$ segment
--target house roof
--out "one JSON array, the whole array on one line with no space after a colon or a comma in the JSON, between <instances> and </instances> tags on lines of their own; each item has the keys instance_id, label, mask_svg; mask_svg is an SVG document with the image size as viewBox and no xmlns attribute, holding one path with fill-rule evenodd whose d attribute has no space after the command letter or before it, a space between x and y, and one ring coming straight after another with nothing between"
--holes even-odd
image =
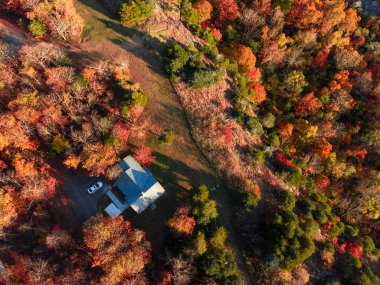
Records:
<instances>
[{"instance_id":1,"label":"house roof","mask_svg":"<svg viewBox=\"0 0 380 285\"><path fill-rule=\"evenodd\" d=\"M129 204L137 213L141 213L144 210L160 196L166 191L163 188L157 181L149 171L141 166L132 156L127 156L120 162L123 172L119 179L115 182L115 186L118 187L125 197L125 202Z\"/></svg>"},{"instance_id":2,"label":"house roof","mask_svg":"<svg viewBox=\"0 0 380 285\"><path fill-rule=\"evenodd\" d=\"M109 204L105 209L105 212L111 217L116 217L120 215L121 213L120 209L116 207L117 206L113 203Z\"/></svg>"}]
</instances>

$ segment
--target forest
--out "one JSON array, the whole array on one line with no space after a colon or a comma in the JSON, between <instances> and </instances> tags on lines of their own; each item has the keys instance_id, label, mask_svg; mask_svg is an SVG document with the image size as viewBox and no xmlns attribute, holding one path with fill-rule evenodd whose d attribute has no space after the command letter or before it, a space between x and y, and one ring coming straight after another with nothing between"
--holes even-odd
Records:
<instances>
[{"instance_id":1,"label":"forest","mask_svg":"<svg viewBox=\"0 0 380 285\"><path fill-rule=\"evenodd\" d=\"M26 39L17 47L0 34L0 260L5 269L0 272L0 284L200 284L204 285L277 284L380 284L380 24L378 4L367 1L321 0L114 0L85 1L0 0L0 20L15 26ZM148 56L156 56L164 75L171 81L161 88L172 88L186 119L184 127L200 152L199 157L216 172L218 181L226 188L213 187L207 180L191 184L185 192L167 192L176 198L164 220L165 241L158 247L148 234L150 229L134 225L127 213L114 219L100 211L82 223L76 223L70 199L65 192L61 170L82 171L90 177L102 177L113 182L122 174L118 163L126 154L132 154L139 163L155 170L166 167L162 158L163 148L175 148L184 141L183 135L174 128L158 128L162 121L144 121L157 108L154 93L143 77L133 77L128 58L85 58L78 52L90 22L78 7L86 2L103 7L113 18L106 28L118 27L118 31L133 31L142 38L140 49L146 48ZM144 139L138 146L130 138L146 131L141 125L147 126L154 139ZM166 26L176 27L176 33L169 29L165 36L155 34L153 27L165 21ZM169 172L187 176L177 165L168 165ZM123 39L107 40L119 44L123 47Z\"/></svg>"}]
</instances>

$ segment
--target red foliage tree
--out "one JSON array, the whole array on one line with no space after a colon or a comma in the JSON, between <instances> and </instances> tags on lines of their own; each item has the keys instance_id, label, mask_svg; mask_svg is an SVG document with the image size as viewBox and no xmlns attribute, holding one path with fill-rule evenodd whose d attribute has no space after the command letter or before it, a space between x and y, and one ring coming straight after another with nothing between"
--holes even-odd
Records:
<instances>
[{"instance_id":1,"label":"red foliage tree","mask_svg":"<svg viewBox=\"0 0 380 285\"><path fill-rule=\"evenodd\" d=\"M237 19L240 15L239 10L237 4L235 0L220 0L217 4L216 11L216 16L215 23L217 27L223 27Z\"/></svg>"},{"instance_id":2,"label":"red foliage tree","mask_svg":"<svg viewBox=\"0 0 380 285\"><path fill-rule=\"evenodd\" d=\"M302 98L301 98L295 108L296 115L305 115L311 112L313 112L319 109L321 106L318 102L318 98L313 95L315 94L311 93L309 93Z\"/></svg>"},{"instance_id":3,"label":"red foliage tree","mask_svg":"<svg viewBox=\"0 0 380 285\"><path fill-rule=\"evenodd\" d=\"M156 158L152 155L152 151L151 148L145 145L141 145L141 146L135 149L134 148L133 154L134 158L143 166L146 166L152 163L155 159Z\"/></svg>"},{"instance_id":4,"label":"red foliage tree","mask_svg":"<svg viewBox=\"0 0 380 285\"><path fill-rule=\"evenodd\" d=\"M286 157L284 153L280 152L275 152L274 155L274 161L279 165L283 167L285 166L288 167L292 167L297 166L291 160Z\"/></svg>"},{"instance_id":5,"label":"red foliage tree","mask_svg":"<svg viewBox=\"0 0 380 285\"><path fill-rule=\"evenodd\" d=\"M119 121L113 125L112 131L112 135L116 137L118 139L123 142L127 142L129 137L129 130L130 130L129 126Z\"/></svg>"}]
</instances>

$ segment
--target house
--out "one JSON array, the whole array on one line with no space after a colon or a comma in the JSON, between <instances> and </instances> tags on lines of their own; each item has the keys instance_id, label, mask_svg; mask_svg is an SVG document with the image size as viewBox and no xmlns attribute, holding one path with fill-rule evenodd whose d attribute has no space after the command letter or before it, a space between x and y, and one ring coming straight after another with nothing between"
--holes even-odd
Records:
<instances>
[{"instance_id":1,"label":"house","mask_svg":"<svg viewBox=\"0 0 380 285\"><path fill-rule=\"evenodd\" d=\"M129 207L139 214L147 208L161 196L165 191L161 185L147 169L143 167L131 156L126 156L120 163L122 170L122 174L114 184L114 186L119 195L117 195L111 190L107 192L108 197L110 198L112 202L105 210L108 215L113 216L118 216Z\"/></svg>"}]
</instances>

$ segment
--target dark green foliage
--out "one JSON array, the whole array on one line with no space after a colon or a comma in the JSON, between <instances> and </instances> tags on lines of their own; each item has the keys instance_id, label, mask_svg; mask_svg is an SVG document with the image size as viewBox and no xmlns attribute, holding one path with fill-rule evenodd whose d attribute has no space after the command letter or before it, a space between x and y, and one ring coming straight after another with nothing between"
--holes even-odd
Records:
<instances>
[{"instance_id":1,"label":"dark green foliage","mask_svg":"<svg viewBox=\"0 0 380 285\"><path fill-rule=\"evenodd\" d=\"M359 229L356 227L349 225L348 224L345 228L345 234L349 236L350 237L356 237L359 233Z\"/></svg>"},{"instance_id":2,"label":"dark green foliage","mask_svg":"<svg viewBox=\"0 0 380 285\"><path fill-rule=\"evenodd\" d=\"M266 157L265 159L265 154L262 150L258 149L255 149L253 153L254 159L254 163L258 165L262 165L265 163Z\"/></svg>"},{"instance_id":3,"label":"dark green foliage","mask_svg":"<svg viewBox=\"0 0 380 285\"><path fill-rule=\"evenodd\" d=\"M248 129L250 132L259 136L261 136L265 133L264 132L263 128L258 118L256 117L249 117L246 122L246 125Z\"/></svg>"},{"instance_id":4,"label":"dark green foliage","mask_svg":"<svg viewBox=\"0 0 380 285\"><path fill-rule=\"evenodd\" d=\"M328 232L329 237L332 238L341 235L345 228L345 226L343 222L334 222L331 227L331 228Z\"/></svg>"},{"instance_id":5,"label":"dark green foliage","mask_svg":"<svg viewBox=\"0 0 380 285\"><path fill-rule=\"evenodd\" d=\"M284 190L278 190L276 194L276 196L278 203L279 207L286 211L290 211L293 210L294 206L295 206L296 200L294 196L291 192Z\"/></svg>"},{"instance_id":6,"label":"dark green foliage","mask_svg":"<svg viewBox=\"0 0 380 285\"><path fill-rule=\"evenodd\" d=\"M196 218L198 223L203 226L207 225L218 216L217 208L216 206L216 202L213 200L209 199L209 192L208 188L204 185L202 185L197 188L193 190L194 192L192 199L193 199L194 205L192 213L195 218Z\"/></svg>"},{"instance_id":7,"label":"dark green foliage","mask_svg":"<svg viewBox=\"0 0 380 285\"><path fill-rule=\"evenodd\" d=\"M376 248L376 247L371 237L369 236L365 236L363 239L363 244L364 250L367 254L370 253L374 252Z\"/></svg>"},{"instance_id":8,"label":"dark green foliage","mask_svg":"<svg viewBox=\"0 0 380 285\"><path fill-rule=\"evenodd\" d=\"M40 21L36 19L34 19L29 23L28 28L29 32L34 36L36 37L43 36L47 31L45 24Z\"/></svg>"},{"instance_id":9,"label":"dark green foliage","mask_svg":"<svg viewBox=\"0 0 380 285\"><path fill-rule=\"evenodd\" d=\"M191 80L190 81L191 85L195 88L197 89L201 89L205 87L207 87L215 83L216 79L216 75L214 71L208 69L204 70L201 69L194 72Z\"/></svg>"},{"instance_id":10,"label":"dark green foliage","mask_svg":"<svg viewBox=\"0 0 380 285\"><path fill-rule=\"evenodd\" d=\"M147 18L153 15L153 13L155 6L156 5L154 0L129 0L125 3L123 3L121 7L119 12L120 20L123 25L128 25Z\"/></svg>"},{"instance_id":11,"label":"dark green foliage","mask_svg":"<svg viewBox=\"0 0 380 285\"><path fill-rule=\"evenodd\" d=\"M280 139L278 135L274 132L273 132L269 135L268 140L268 144L274 147L279 147L280 145Z\"/></svg>"},{"instance_id":12,"label":"dark green foliage","mask_svg":"<svg viewBox=\"0 0 380 285\"><path fill-rule=\"evenodd\" d=\"M256 196L256 194L251 192L247 192L243 195L245 195L244 201L244 205L246 210L249 211L256 207L259 204L257 203L261 200Z\"/></svg>"},{"instance_id":13,"label":"dark green foliage","mask_svg":"<svg viewBox=\"0 0 380 285\"><path fill-rule=\"evenodd\" d=\"M325 212L319 209L317 209L313 214L315 219L317 220L320 225L321 225L325 224L328 220L328 218Z\"/></svg>"},{"instance_id":14,"label":"dark green foliage","mask_svg":"<svg viewBox=\"0 0 380 285\"><path fill-rule=\"evenodd\" d=\"M51 147L53 151L54 152L60 154L58 153L63 153L69 145L69 141L62 136L61 135L57 135L53 140Z\"/></svg>"},{"instance_id":15,"label":"dark green foliage","mask_svg":"<svg viewBox=\"0 0 380 285\"><path fill-rule=\"evenodd\" d=\"M180 3L180 11L181 21L185 24L189 26L189 25L194 24L198 22L198 16L194 9L193 10L192 3L188 0L181 0Z\"/></svg>"},{"instance_id":16,"label":"dark green foliage","mask_svg":"<svg viewBox=\"0 0 380 285\"><path fill-rule=\"evenodd\" d=\"M362 266L360 260L351 254L349 253L344 253L339 259L338 263L337 264L337 269L341 274L344 279L347 279L359 273Z\"/></svg>"},{"instance_id":17,"label":"dark green foliage","mask_svg":"<svg viewBox=\"0 0 380 285\"><path fill-rule=\"evenodd\" d=\"M325 243L323 246L323 249L328 251L333 254L335 254L335 250L334 246L329 243Z\"/></svg>"},{"instance_id":18,"label":"dark green foliage","mask_svg":"<svg viewBox=\"0 0 380 285\"><path fill-rule=\"evenodd\" d=\"M173 80L177 77L188 61L189 59L189 52L179 44L172 44L174 45L170 45L166 51L166 65L165 67L171 78Z\"/></svg>"},{"instance_id":19,"label":"dark green foliage","mask_svg":"<svg viewBox=\"0 0 380 285\"><path fill-rule=\"evenodd\" d=\"M201 267L205 274L209 276L213 277L217 279L231 276L236 275L237 271L237 265L235 259L232 255L227 252L217 250L219 251L215 251L207 252L201 262Z\"/></svg>"},{"instance_id":20,"label":"dark green foliage","mask_svg":"<svg viewBox=\"0 0 380 285\"><path fill-rule=\"evenodd\" d=\"M62 57L55 58L53 59L52 64L52 65L56 67L59 66L69 66L67 67L73 66L73 64L71 58L67 56L60 56Z\"/></svg>"}]
</instances>

